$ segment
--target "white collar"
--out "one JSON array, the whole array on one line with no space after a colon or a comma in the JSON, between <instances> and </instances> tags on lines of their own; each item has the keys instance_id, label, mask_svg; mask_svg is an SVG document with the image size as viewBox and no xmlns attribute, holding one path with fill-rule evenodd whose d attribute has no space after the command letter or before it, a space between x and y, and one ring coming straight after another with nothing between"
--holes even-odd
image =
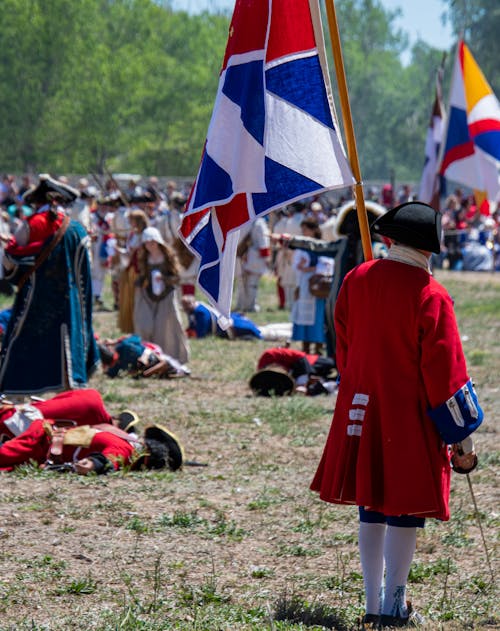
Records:
<instances>
[{"instance_id":1,"label":"white collar","mask_svg":"<svg viewBox=\"0 0 500 631\"><path fill-rule=\"evenodd\" d=\"M388 254L387 259L421 268L431 274L430 263L430 259L423 253L411 247L399 244L393 243L390 248Z\"/></svg>"}]
</instances>

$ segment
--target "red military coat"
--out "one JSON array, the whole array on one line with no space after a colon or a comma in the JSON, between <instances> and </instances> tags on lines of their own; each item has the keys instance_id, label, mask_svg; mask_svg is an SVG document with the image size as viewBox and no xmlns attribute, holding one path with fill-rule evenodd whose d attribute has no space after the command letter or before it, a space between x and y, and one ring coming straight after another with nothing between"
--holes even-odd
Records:
<instances>
[{"instance_id":1,"label":"red military coat","mask_svg":"<svg viewBox=\"0 0 500 631\"><path fill-rule=\"evenodd\" d=\"M290 371L295 363L305 357L312 366L318 359L319 355L310 355L298 350L284 347L276 347L264 351L260 357L257 365L257 369L260 370L274 364L278 365L286 370Z\"/></svg>"},{"instance_id":2,"label":"red military coat","mask_svg":"<svg viewBox=\"0 0 500 631\"><path fill-rule=\"evenodd\" d=\"M29 230L28 241L26 245L22 246L17 245L16 238L12 237L6 249L8 253L18 256L24 256L36 254L42 249L46 240L51 236L61 227L64 217L64 213L60 211L55 214L48 211L44 211L33 214L25 220Z\"/></svg>"},{"instance_id":3,"label":"red military coat","mask_svg":"<svg viewBox=\"0 0 500 631\"><path fill-rule=\"evenodd\" d=\"M345 278L335 307L335 322L337 337L337 363L340 375L339 391L331 427L319 466L311 485L324 501L342 504L355 504L390 515L408 514L449 520L449 497L450 475L449 453L427 412L443 403L468 381L466 366L451 299L445 289L422 268L386 259L366 262L353 270Z\"/></svg>"},{"instance_id":4,"label":"red military coat","mask_svg":"<svg viewBox=\"0 0 500 631\"><path fill-rule=\"evenodd\" d=\"M112 417L106 409L101 395L97 390L89 388L62 392L47 400L39 402L33 402L28 405L38 410L41 418L57 420L62 419L75 421L76 425L92 425L112 422ZM9 425L8 421L15 414L17 409L21 409L25 406L5 405L0 411L0 435L5 434L8 438L18 435L19 431L12 431L12 421ZM20 422L20 428L24 425Z\"/></svg>"},{"instance_id":5,"label":"red military coat","mask_svg":"<svg viewBox=\"0 0 500 631\"><path fill-rule=\"evenodd\" d=\"M49 454L50 440L44 428L44 420L35 420L26 431L0 446L0 470L10 470L14 467L30 461L34 461L41 465L45 463ZM88 447L64 446L61 462L72 462L75 458L79 460L86 458L92 454L99 453L106 457L113 465L116 470L123 464L129 463L134 452L134 445L128 440L106 430L106 425L99 425L97 430Z\"/></svg>"}]
</instances>

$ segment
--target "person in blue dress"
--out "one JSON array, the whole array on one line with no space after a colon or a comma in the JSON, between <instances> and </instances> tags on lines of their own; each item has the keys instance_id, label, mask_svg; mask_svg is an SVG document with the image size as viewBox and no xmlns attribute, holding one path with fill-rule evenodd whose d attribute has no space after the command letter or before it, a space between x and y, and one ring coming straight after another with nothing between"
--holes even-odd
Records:
<instances>
[{"instance_id":1,"label":"person in blue dress","mask_svg":"<svg viewBox=\"0 0 500 631\"><path fill-rule=\"evenodd\" d=\"M292 340L302 341L302 351L308 354L311 350L311 345L314 344L314 350L315 354L321 354L326 340L325 313L325 299L316 297L311 294L309 287L309 281L312 275L316 272L320 257L316 253L302 250L295 250L293 263L297 276L297 297L293 305L291 314L292 324ZM321 239L321 231L316 220L306 219L301 223L302 235L306 237Z\"/></svg>"}]
</instances>

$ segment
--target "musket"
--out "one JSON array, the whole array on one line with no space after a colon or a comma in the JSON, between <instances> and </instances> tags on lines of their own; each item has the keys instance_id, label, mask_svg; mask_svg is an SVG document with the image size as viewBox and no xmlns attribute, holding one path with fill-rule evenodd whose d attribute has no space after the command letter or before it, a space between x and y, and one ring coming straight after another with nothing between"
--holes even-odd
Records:
<instances>
[{"instance_id":1,"label":"musket","mask_svg":"<svg viewBox=\"0 0 500 631\"><path fill-rule=\"evenodd\" d=\"M56 463L49 461L47 461L44 467L44 471L52 471L56 472L61 473L75 472L75 467L72 462Z\"/></svg>"},{"instance_id":2,"label":"musket","mask_svg":"<svg viewBox=\"0 0 500 631\"><path fill-rule=\"evenodd\" d=\"M103 166L104 170L110 179L114 184L120 193L122 199L127 207L130 208L130 204L126 194L124 192L119 184L112 174L106 166Z\"/></svg>"},{"instance_id":3,"label":"musket","mask_svg":"<svg viewBox=\"0 0 500 631\"><path fill-rule=\"evenodd\" d=\"M103 193L105 192L105 188L102 184L102 183L98 177L95 173L91 171L90 173L93 178L97 184L99 189L100 189L101 193Z\"/></svg>"}]
</instances>

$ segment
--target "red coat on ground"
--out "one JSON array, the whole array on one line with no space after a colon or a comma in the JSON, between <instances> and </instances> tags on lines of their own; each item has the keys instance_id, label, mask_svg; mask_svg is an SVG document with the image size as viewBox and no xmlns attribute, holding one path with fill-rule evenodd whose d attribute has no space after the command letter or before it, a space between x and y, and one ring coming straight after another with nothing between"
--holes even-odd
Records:
<instances>
[{"instance_id":1,"label":"red coat on ground","mask_svg":"<svg viewBox=\"0 0 500 631\"><path fill-rule=\"evenodd\" d=\"M14 467L30 461L34 461L41 465L47 461L50 445L50 440L44 428L44 420L35 420L28 429L18 436L4 443L0 448L0 469L9 470ZM106 427L101 425L92 440L89 447L64 446L61 462L73 462L75 455L78 460L86 458L92 454L99 453L106 457L117 470L121 464L129 463L135 447L127 440L110 432L106 431Z\"/></svg>"},{"instance_id":2,"label":"red coat on ground","mask_svg":"<svg viewBox=\"0 0 500 631\"><path fill-rule=\"evenodd\" d=\"M276 364L289 371L293 367L294 363L303 358L307 359L312 366L315 363L319 356L320 355L309 355L302 351L289 348L276 347L263 352L258 361L257 369L260 370L274 364Z\"/></svg>"},{"instance_id":3,"label":"red coat on ground","mask_svg":"<svg viewBox=\"0 0 500 631\"><path fill-rule=\"evenodd\" d=\"M340 376L339 390L332 424L321 461L311 486L325 501L342 504L355 504L390 515L407 514L449 520L450 463L448 451L426 411L443 403L468 381L466 366L451 299L445 289L420 267L382 259L361 264L345 277L336 305L335 322L337 337L337 365Z\"/></svg>"},{"instance_id":4,"label":"red coat on ground","mask_svg":"<svg viewBox=\"0 0 500 631\"><path fill-rule=\"evenodd\" d=\"M39 402L32 402L28 404L39 411L44 419L67 419L75 421L77 425L92 425L112 422L112 417L106 409L100 393L93 389L82 389L63 392L45 401ZM20 406L6 406L0 410L0 435L4 434L10 437L15 436L5 422L14 415L16 409L24 407Z\"/></svg>"}]
</instances>

